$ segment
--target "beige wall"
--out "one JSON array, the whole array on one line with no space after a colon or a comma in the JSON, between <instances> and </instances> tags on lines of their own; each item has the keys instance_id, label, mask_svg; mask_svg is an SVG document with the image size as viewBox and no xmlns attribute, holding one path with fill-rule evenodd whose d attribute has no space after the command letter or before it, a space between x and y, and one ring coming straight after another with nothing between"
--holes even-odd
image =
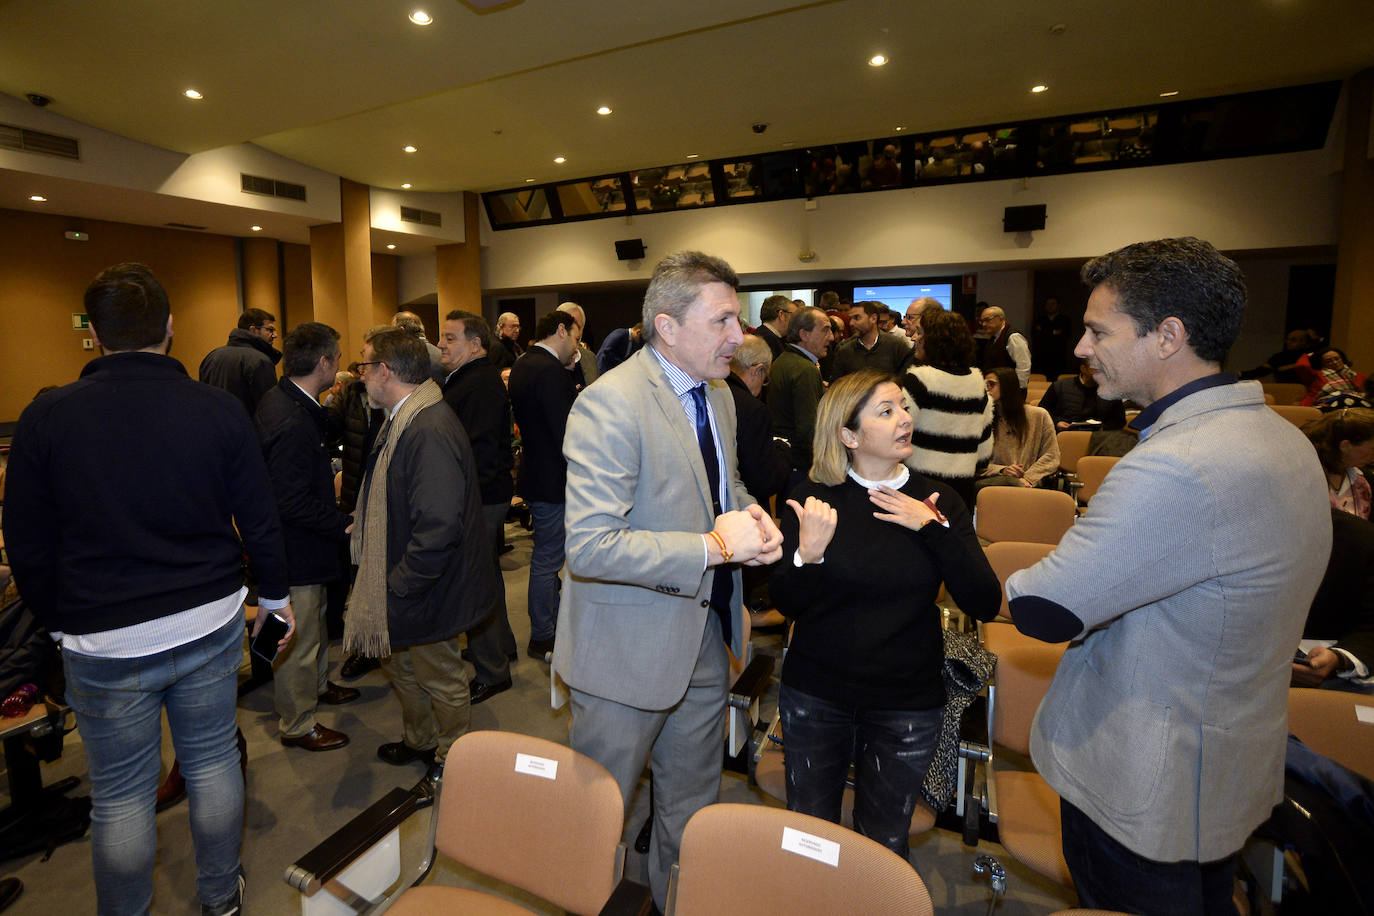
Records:
<instances>
[{"instance_id":1,"label":"beige wall","mask_svg":"<svg viewBox=\"0 0 1374 916\"><path fill-rule=\"evenodd\" d=\"M150 266L166 288L172 308L175 338L171 352L193 376L206 352L224 343L239 314L235 241L231 237L86 220L80 224L91 236L88 242L69 241L62 235L73 223L65 217L0 210L0 361L0 421L13 421L41 386L75 381L85 364L99 352L82 350L81 342L88 334L71 328L71 313L84 311L81 297L90 280L104 268L122 261L138 261Z\"/></svg>"}]
</instances>

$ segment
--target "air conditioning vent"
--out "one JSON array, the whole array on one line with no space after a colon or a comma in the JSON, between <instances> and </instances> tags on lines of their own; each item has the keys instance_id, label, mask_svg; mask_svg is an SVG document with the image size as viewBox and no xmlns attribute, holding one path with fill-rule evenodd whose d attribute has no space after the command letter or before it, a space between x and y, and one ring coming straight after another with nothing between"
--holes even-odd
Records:
<instances>
[{"instance_id":1,"label":"air conditioning vent","mask_svg":"<svg viewBox=\"0 0 1374 916\"><path fill-rule=\"evenodd\" d=\"M241 173L241 190L245 193L257 194L301 201L307 201L306 186L264 177Z\"/></svg>"},{"instance_id":2,"label":"air conditioning vent","mask_svg":"<svg viewBox=\"0 0 1374 916\"><path fill-rule=\"evenodd\" d=\"M79 141L74 138L40 132L12 125L0 124L0 148L53 156L76 160L80 160Z\"/></svg>"},{"instance_id":3,"label":"air conditioning vent","mask_svg":"<svg viewBox=\"0 0 1374 916\"><path fill-rule=\"evenodd\" d=\"M442 227L442 215L438 212L425 210L417 208L402 206L400 210L400 221L416 223L436 227Z\"/></svg>"},{"instance_id":4,"label":"air conditioning vent","mask_svg":"<svg viewBox=\"0 0 1374 916\"><path fill-rule=\"evenodd\" d=\"M190 224L179 222L169 222L163 225L168 227L175 228L199 231L203 231L207 229L207 226Z\"/></svg>"}]
</instances>

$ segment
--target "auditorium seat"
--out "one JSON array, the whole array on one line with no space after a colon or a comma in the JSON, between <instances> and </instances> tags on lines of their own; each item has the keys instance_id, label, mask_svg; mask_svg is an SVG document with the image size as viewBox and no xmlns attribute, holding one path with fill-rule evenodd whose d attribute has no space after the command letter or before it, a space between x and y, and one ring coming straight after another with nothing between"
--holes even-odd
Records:
<instances>
[{"instance_id":1,"label":"auditorium seat","mask_svg":"<svg viewBox=\"0 0 1374 916\"><path fill-rule=\"evenodd\" d=\"M1074 499L1065 493L1054 490L1018 487L987 487L977 492L974 527L978 536L988 542L1011 541L1056 544L1073 523L1077 509Z\"/></svg>"}]
</instances>

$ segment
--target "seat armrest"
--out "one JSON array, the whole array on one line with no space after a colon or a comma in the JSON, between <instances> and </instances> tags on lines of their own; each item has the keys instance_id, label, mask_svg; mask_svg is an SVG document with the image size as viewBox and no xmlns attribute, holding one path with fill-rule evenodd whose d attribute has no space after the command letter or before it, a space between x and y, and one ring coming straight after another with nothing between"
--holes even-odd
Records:
<instances>
[{"instance_id":1,"label":"seat armrest","mask_svg":"<svg viewBox=\"0 0 1374 916\"><path fill-rule=\"evenodd\" d=\"M773 656L758 654L749 664L730 687L729 694L729 706L740 709L747 709L764 694L768 686L776 660Z\"/></svg>"},{"instance_id":2,"label":"seat armrest","mask_svg":"<svg viewBox=\"0 0 1374 916\"><path fill-rule=\"evenodd\" d=\"M599 916L650 916L654 906L650 889L646 886L627 879L621 879L610 897L600 911Z\"/></svg>"},{"instance_id":3,"label":"seat armrest","mask_svg":"<svg viewBox=\"0 0 1374 916\"><path fill-rule=\"evenodd\" d=\"M307 896L315 894L328 882L345 870L357 858L381 840L422 806L423 799L412 792L401 788L394 788L374 804L359 814L288 867L285 876L286 882Z\"/></svg>"}]
</instances>

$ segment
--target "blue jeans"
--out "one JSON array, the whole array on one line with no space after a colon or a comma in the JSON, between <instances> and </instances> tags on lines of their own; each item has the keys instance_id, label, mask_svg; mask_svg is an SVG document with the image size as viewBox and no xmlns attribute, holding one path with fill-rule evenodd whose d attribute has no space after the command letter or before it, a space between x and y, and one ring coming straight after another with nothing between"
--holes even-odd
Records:
<instances>
[{"instance_id":1,"label":"blue jeans","mask_svg":"<svg viewBox=\"0 0 1374 916\"><path fill-rule=\"evenodd\" d=\"M779 690L778 708L782 723L788 809L839 823L843 792L852 762L855 773L854 830L908 858L910 822L928 766L940 736L944 708L917 710L878 710L858 708L808 695L784 683Z\"/></svg>"},{"instance_id":2,"label":"blue jeans","mask_svg":"<svg viewBox=\"0 0 1374 916\"><path fill-rule=\"evenodd\" d=\"M68 701L75 712L86 753L92 788L92 857L99 912L104 916L148 913L151 904L157 840L154 805L159 780L162 707L166 708L174 745L189 795L190 821L198 865L197 894L202 903L215 906L237 891L245 792L235 743L237 675L242 656L243 618L238 616L224 627L182 646L141 658L101 658L63 651Z\"/></svg>"},{"instance_id":3,"label":"blue jeans","mask_svg":"<svg viewBox=\"0 0 1374 916\"><path fill-rule=\"evenodd\" d=\"M1161 863L1137 855L1108 834L1075 806L1061 798L1062 842L1064 855L1077 889L1080 907L1136 913L1145 916L1234 916L1234 856L1208 863L1192 861Z\"/></svg>"},{"instance_id":4,"label":"blue jeans","mask_svg":"<svg viewBox=\"0 0 1374 916\"><path fill-rule=\"evenodd\" d=\"M565 532L564 523L565 503L529 502L533 524L533 539L527 597L528 612L531 624L531 640L554 639L559 602L561 582L558 575L565 561Z\"/></svg>"}]
</instances>

